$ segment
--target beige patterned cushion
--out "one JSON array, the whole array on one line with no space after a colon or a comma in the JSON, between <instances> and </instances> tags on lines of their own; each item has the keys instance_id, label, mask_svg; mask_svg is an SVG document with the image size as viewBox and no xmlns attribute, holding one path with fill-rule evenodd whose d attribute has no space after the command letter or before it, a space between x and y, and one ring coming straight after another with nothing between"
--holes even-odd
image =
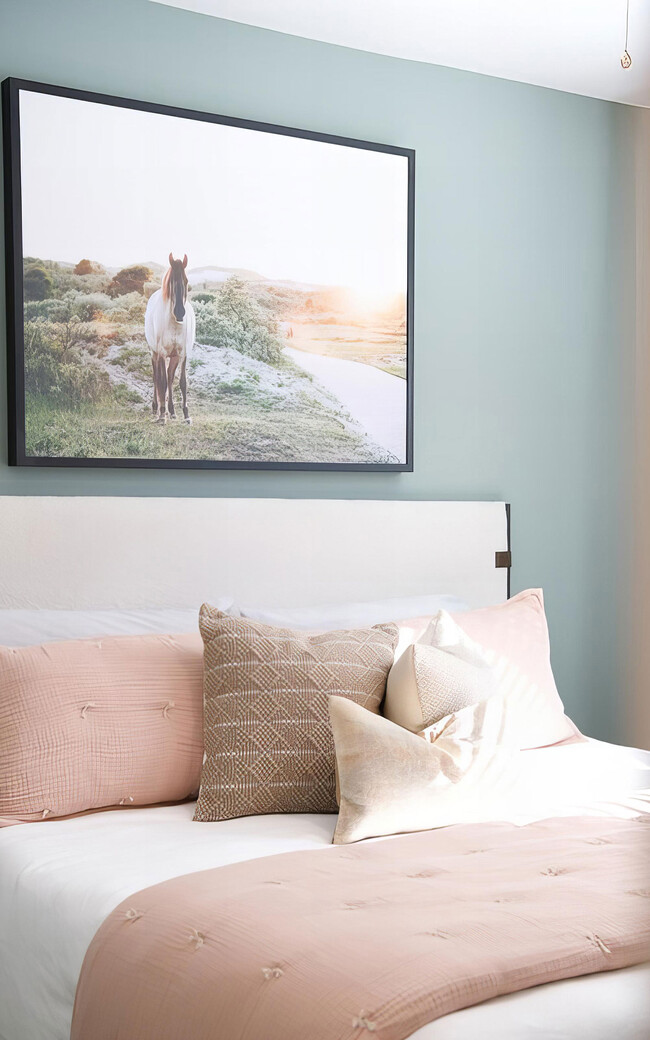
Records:
<instances>
[{"instance_id":1,"label":"beige patterned cushion","mask_svg":"<svg viewBox=\"0 0 650 1040\"><path fill-rule=\"evenodd\" d=\"M497 690L497 677L485 654L479 646L470 639L445 611L441 611L433 620L417 643L410 645L395 663L388 678L384 715L393 722L414 732L424 729L448 715L493 696Z\"/></svg>"},{"instance_id":2,"label":"beige patterned cushion","mask_svg":"<svg viewBox=\"0 0 650 1040\"><path fill-rule=\"evenodd\" d=\"M395 624L316 634L275 627L244 618L233 618L206 604L201 608L199 624L204 643L204 713L205 757L195 821L215 821L250 815L293 812L336 812L334 748L328 709L329 695L347 698L374 712L379 711L398 636Z\"/></svg>"}]
</instances>

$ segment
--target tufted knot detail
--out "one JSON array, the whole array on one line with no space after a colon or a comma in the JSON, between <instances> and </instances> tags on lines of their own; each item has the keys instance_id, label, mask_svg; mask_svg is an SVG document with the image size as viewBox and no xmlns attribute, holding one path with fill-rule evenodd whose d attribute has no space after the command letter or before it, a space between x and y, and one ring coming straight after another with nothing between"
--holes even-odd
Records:
<instances>
[{"instance_id":1,"label":"tufted knot detail","mask_svg":"<svg viewBox=\"0 0 650 1040\"><path fill-rule=\"evenodd\" d=\"M262 973L265 979L269 980L274 978L276 979L282 977L284 973L280 967L275 966L273 967L266 967L262 968Z\"/></svg>"},{"instance_id":2,"label":"tufted knot detail","mask_svg":"<svg viewBox=\"0 0 650 1040\"><path fill-rule=\"evenodd\" d=\"M173 708L175 708L175 702L169 701L162 707L162 713L164 718L167 719L169 718L169 711Z\"/></svg>"},{"instance_id":3,"label":"tufted knot detail","mask_svg":"<svg viewBox=\"0 0 650 1040\"><path fill-rule=\"evenodd\" d=\"M195 929L192 929L188 942L191 944L195 944L195 948L198 949L204 944L206 938L204 934L199 932Z\"/></svg>"},{"instance_id":4,"label":"tufted knot detail","mask_svg":"<svg viewBox=\"0 0 650 1040\"><path fill-rule=\"evenodd\" d=\"M134 802L134 800L133 796L126 796L120 800L119 805L125 805L130 804Z\"/></svg>"},{"instance_id":5,"label":"tufted knot detail","mask_svg":"<svg viewBox=\"0 0 650 1040\"><path fill-rule=\"evenodd\" d=\"M540 872L542 876L555 877L559 876L566 873L566 869L557 867L548 867L547 869Z\"/></svg>"},{"instance_id":6,"label":"tufted knot detail","mask_svg":"<svg viewBox=\"0 0 650 1040\"><path fill-rule=\"evenodd\" d=\"M644 898L650 899L650 888L646 889L641 889L629 890L626 894L635 895Z\"/></svg>"},{"instance_id":7,"label":"tufted knot detail","mask_svg":"<svg viewBox=\"0 0 650 1040\"><path fill-rule=\"evenodd\" d=\"M370 1032L374 1032L377 1028L376 1024L367 1017L365 1012L361 1011L359 1015L353 1018L352 1023L353 1028L358 1029L364 1029Z\"/></svg>"},{"instance_id":8,"label":"tufted knot detail","mask_svg":"<svg viewBox=\"0 0 650 1040\"><path fill-rule=\"evenodd\" d=\"M587 839L585 843L595 846L601 846L611 844L611 841L605 838L597 837L593 839Z\"/></svg>"},{"instance_id":9,"label":"tufted knot detail","mask_svg":"<svg viewBox=\"0 0 650 1040\"><path fill-rule=\"evenodd\" d=\"M144 912L140 910L133 908L129 908L125 913L125 918L129 921L134 921L142 917Z\"/></svg>"},{"instance_id":10,"label":"tufted knot detail","mask_svg":"<svg viewBox=\"0 0 650 1040\"><path fill-rule=\"evenodd\" d=\"M52 809L47 808L42 811L41 818L42 819L44 820L48 815L52 813Z\"/></svg>"},{"instance_id":11,"label":"tufted knot detail","mask_svg":"<svg viewBox=\"0 0 650 1040\"><path fill-rule=\"evenodd\" d=\"M594 934L585 937L604 954L611 955L611 950L598 935L594 933Z\"/></svg>"},{"instance_id":12,"label":"tufted knot detail","mask_svg":"<svg viewBox=\"0 0 650 1040\"><path fill-rule=\"evenodd\" d=\"M88 702L82 707L81 712L81 719L85 719L87 714L89 710L93 709L97 706L95 702Z\"/></svg>"}]
</instances>

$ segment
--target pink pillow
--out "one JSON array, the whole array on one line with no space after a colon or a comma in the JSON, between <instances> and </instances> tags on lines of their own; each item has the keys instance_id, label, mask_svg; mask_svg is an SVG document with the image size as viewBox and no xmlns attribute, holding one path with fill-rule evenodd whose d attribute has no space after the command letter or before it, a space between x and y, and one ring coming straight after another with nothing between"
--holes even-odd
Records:
<instances>
[{"instance_id":1,"label":"pink pillow","mask_svg":"<svg viewBox=\"0 0 650 1040\"><path fill-rule=\"evenodd\" d=\"M544 609L543 593L541 589L529 589L518 594L502 604L452 615L457 624L488 653L490 663L494 663L500 671L502 686L512 688L518 685L534 685L542 696L545 707L543 725L537 724L534 738L527 747L542 747L580 736L579 731L565 714L551 669L549 632Z\"/></svg>"},{"instance_id":2,"label":"pink pillow","mask_svg":"<svg viewBox=\"0 0 650 1040\"><path fill-rule=\"evenodd\" d=\"M202 714L203 645L199 634L120 636L0 649L0 824L36 821L119 805L134 806L183 800L198 791L203 757Z\"/></svg>"}]
</instances>

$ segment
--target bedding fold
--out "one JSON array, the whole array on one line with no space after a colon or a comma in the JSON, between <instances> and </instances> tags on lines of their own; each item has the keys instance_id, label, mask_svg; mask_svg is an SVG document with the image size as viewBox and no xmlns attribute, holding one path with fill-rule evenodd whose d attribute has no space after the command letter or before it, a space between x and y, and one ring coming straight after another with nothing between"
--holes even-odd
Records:
<instances>
[{"instance_id":1,"label":"bedding fold","mask_svg":"<svg viewBox=\"0 0 650 1040\"><path fill-rule=\"evenodd\" d=\"M493 997L559 979L620 968L645 961L650 954L650 892L646 870L650 848L650 815L627 820L588 817L551 819L521 827L501 822L453 827L360 844L278 855L182 876L138 892L119 905L100 927L87 952L76 994L71 1040L103 1040L137 1036L139 1040L214 1040L361 1040L370 1033L384 1040L405 1040L426 1022Z\"/></svg>"}]
</instances>

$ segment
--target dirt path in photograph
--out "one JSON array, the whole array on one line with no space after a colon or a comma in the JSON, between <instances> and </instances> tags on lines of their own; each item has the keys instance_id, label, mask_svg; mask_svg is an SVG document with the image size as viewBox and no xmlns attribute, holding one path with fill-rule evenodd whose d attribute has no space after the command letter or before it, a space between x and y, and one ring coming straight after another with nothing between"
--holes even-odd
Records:
<instances>
[{"instance_id":1,"label":"dirt path in photograph","mask_svg":"<svg viewBox=\"0 0 650 1040\"><path fill-rule=\"evenodd\" d=\"M399 461L405 461L406 380L359 362L339 359L311 353L285 346L284 351L294 362L317 379L319 383L336 396L341 403L365 430L371 439L393 455Z\"/></svg>"}]
</instances>

